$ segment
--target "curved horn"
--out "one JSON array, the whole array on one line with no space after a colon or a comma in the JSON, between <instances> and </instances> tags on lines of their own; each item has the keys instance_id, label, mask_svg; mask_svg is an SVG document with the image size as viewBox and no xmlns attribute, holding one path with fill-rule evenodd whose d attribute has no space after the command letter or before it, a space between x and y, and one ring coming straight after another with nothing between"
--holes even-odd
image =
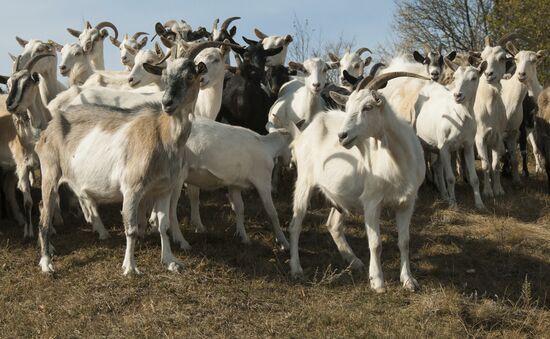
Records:
<instances>
[{"instance_id":1,"label":"curved horn","mask_svg":"<svg viewBox=\"0 0 550 339\"><path fill-rule=\"evenodd\" d=\"M363 47L361 48L359 48L355 53L360 56L363 53L368 51L368 52L372 54L372 51L370 49Z\"/></svg>"},{"instance_id":2,"label":"curved horn","mask_svg":"<svg viewBox=\"0 0 550 339\"><path fill-rule=\"evenodd\" d=\"M232 17L228 18L224 21L223 22L220 27L220 30L227 30L227 29L231 22L235 20L240 19L240 17Z\"/></svg>"},{"instance_id":3,"label":"curved horn","mask_svg":"<svg viewBox=\"0 0 550 339\"><path fill-rule=\"evenodd\" d=\"M260 39L264 39L268 37L268 36L259 30L260 29L255 28L254 31L256 36Z\"/></svg>"},{"instance_id":4,"label":"curved horn","mask_svg":"<svg viewBox=\"0 0 550 339\"><path fill-rule=\"evenodd\" d=\"M368 81L369 77L367 77L358 85L357 90L358 91L366 87L367 89L372 90L376 90L392 79L400 77L412 77L420 79L429 81L430 79L421 75L413 73L407 72L389 72L391 73L386 73L378 76L373 79L370 82Z\"/></svg>"},{"instance_id":5,"label":"curved horn","mask_svg":"<svg viewBox=\"0 0 550 339\"><path fill-rule=\"evenodd\" d=\"M525 41L529 40L526 37L521 34L517 32L512 32L502 36L499 40L498 38L497 44L503 47L505 47L505 44L509 41L520 39Z\"/></svg>"},{"instance_id":6,"label":"curved horn","mask_svg":"<svg viewBox=\"0 0 550 339\"><path fill-rule=\"evenodd\" d=\"M110 39L113 45L115 45L115 46L120 48L121 44L122 43L113 37L110 37Z\"/></svg>"},{"instance_id":7,"label":"curved horn","mask_svg":"<svg viewBox=\"0 0 550 339\"><path fill-rule=\"evenodd\" d=\"M369 72L369 76L375 77L379 69L387 66L383 63L379 63L381 62L374 64L371 68Z\"/></svg>"},{"instance_id":8,"label":"curved horn","mask_svg":"<svg viewBox=\"0 0 550 339\"><path fill-rule=\"evenodd\" d=\"M217 29L219 21L219 18L216 18L213 23L212 31L218 30Z\"/></svg>"},{"instance_id":9,"label":"curved horn","mask_svg":"<svg viewBox=\"0 0 550 339\"><path fill-rule=\"evenodd\" d=\"M21 47L25 47L28 43L28 40L23 39L17 36L16 35L16 39L19 44Z\"/></svg>"},{"instance_id":10,"label":"curved horn","mask_svg":"<svg viewBox=\"0 0 550 339\"><path fill-rule=\"evenodd\" d=\"M137 32L133 34L132 39L136 40L142 35L149 35L149 33L143 32Z\"/></svg>"},{"instance_id":11,"label":"curved horn","mask_svg":"<svg viewBox=\"0 0 550 339\"><path fill-rule=\"evenodd\" d=\"M29 61L25 67L25 69L32 73L32 69L39 60L46 57L53 57L56 55L52 54L41 54L43 55L38 55L33 58Z\"/></svg>"},{"instance_id":12,"label":"curved horn","mask_svg":"<svg viewBox=\"0 0 550 339\"><path fill-rule=\"evenodd\" d=\"M514 56L519 52L517 48L512 42L513 41L508 41L505 46L508 52L509 51Z\"/></svg>"},{"instance_id":13,"label":"curved horn","mask_svg":"<svg viewBox=\"0 0 550 339\"><path fill-rule=\"evenodd\" d=\"M116 40L118 37L118 31L115 25L110 22L106 21L105 21L97 24L95 27L98 31L102 29L103 28L107 27L111 28L114 32L115 36L114 37Z\"/></svg>"},{"instance_id":14,"label":"curved horn","mask_svg":"<svg viewBox=\"0 0 550 339\"><path fill-rule=\"evenodd\" d=\"M91 23L87 20L86 20L85 24L85 28L87 29L91 29L92 27Z\"/></svg>"},{"instance_id":15,"label":"curved horn","mask_svg":"<svg viewBox=\"0 0 550 339\"><path fill-rule=\"evenodd\" d=\"M211 41L207 41L209 42L205 42L197 44L188 49L185 54L185 57L190 59L194 59L203 49L211 47L215 47L226 46L236 48L240 48L241 46L233 44L223 42Z\"/></svg>"}]
</instances>

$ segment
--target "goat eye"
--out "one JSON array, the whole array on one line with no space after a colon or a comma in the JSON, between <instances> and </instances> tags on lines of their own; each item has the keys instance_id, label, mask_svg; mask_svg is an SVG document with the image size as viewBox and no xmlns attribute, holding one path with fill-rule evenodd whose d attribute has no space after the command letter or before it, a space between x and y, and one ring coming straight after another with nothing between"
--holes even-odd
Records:
<instances>
[{"instance_id":1,"label":"goat eye","mask_svg":"<svg viewBox=\"0 0 550 339\"><path fill-rule=\"evenodd\" d=\"M364 112L369 111L373 109L373 106L369 104L369 105L364 106L363 112L364 110Z\"/></svg>"}]
</instances>

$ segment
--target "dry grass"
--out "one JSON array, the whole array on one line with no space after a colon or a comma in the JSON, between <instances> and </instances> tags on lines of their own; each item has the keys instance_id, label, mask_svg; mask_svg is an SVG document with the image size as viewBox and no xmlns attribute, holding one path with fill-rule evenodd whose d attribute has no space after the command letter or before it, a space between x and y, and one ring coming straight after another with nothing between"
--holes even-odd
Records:
<instances>
[{"instance_id":1,"label":"dry grass","mask_svg":"<svg viewBox=\"0 0 550 339\"><path fill-rule=\"evenodd\" d=\"M204 222L211 231L205 235L194 234L183 221L184 234L194 248L188 253L176 251L187 267L182 274L167 273L159 263L160 247L158 235L151 235L139 243L137 250L138 266L145 274L124 278L121 273L124 240L118 205L105 208L101 211L113 237L100 242L83 221L68 216L67 226L60 229L54 239L57 256L53 259L58 273L52 277L39 274L37 243L21 243L22 230L4 220L0 232L0 337L83 337L98 336L121 337L369 337L452 337L477 336L537 337L550 335L550 303L547 294L550 289L550 197L545 194L542 175L528 180L525 187L516 189L505 179L504 186L510 193L508 197L486 202L489 212L481 214L474 211L470 187L460 181L458 187L459 210L449 210L442 202L434 200L435 192L431 187L422 187L412 225L411 261L413 271L423 288L413 295L400 288L396 232L389 214L383 215L383 265L388 287L388 293L378 295L370 290L366 274L352 273L346 268L323 224L329 211L321 199L314 199L301 239L302 261L307 280L298 283L289 279L288 254L276 250L267 219L255 193L245 195L246 225L252 240L252 245L241 245L233 235L234 218L223 192L202 193L202 213ZM368 246L360 217L352 217L348 222L348 238L359 257L368 262ZM282 223L287 226L291 213L291 183L275 198ZM188 215L187 200L182 198L180 215Z\"/></svg>"}]
</instances>

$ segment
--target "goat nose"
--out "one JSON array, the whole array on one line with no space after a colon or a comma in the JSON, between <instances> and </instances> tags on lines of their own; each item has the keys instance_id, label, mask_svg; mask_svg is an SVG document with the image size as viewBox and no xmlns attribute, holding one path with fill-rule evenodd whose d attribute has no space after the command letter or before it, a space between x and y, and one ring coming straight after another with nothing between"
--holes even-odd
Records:
<instances>
[{"instance_id":1,"label":"goat nose","mask_svg":"<svg viewBox=\"0 0 550 339\"><path fill-rule=\"evenodd\" d=\"M493 75L495 73L492 71L487 72L486 73L485 72L486 76L488 76L488 77Z\"/></svg>"},{"instance_id":2,"label":"goat nose","mask_svg":"<svg viewBox=\"0 0 550 339\"><path fill-rule=\"evenodd\" d=\"M59 68L62 72L63 71L66 69L66 66L64 65L60 65Z\"/></svg>"},{"instance_id":3,"label":"goat nose","mask_svg":"<svg viewBox=\"0 0 550 339\"><path fill-rule=\"evenodd\" d=\"M340 138L341 140L346 138L347 136L347 132L342 132L338 133L339 140Z\"/></svg>"},{"instance_id":4,"label":"goat nose","mask_svg":"<svg viewBox=\"0 0 550 339\"><path fill-rule=\"evenodd\" d=\"M520 72L518 73L520 77L521 75L522 77L526 76L526 73L524 72Z\"/></svg>"},{"instance_id":5,"label":"goat nose","mask_svg":"<svg viewBox=\"0 0 550 339\"><path fill-rule=\"evenodd\" d=\"M313 83L312 86L316 88L319 88L320 87L320 83Z\"/></svg>"},{"instance_id":6,"label":"goat nose","mask_svg":"<svg viewBox=\"0 0 550 339\"><path fill-rule=\"evenodd\" d=\"M135 78L131 77L128 79L129 83L133 83L134 79Z\"/></svg>"},{"instance_id":7,"label":"goat nose","mask_svg":"<svg viewBox=\"0 0 550 339\"><path fill-rule=\"evenodd\" d=\"M163 105L167 107L169 107L173 105L173 100L169 99L171 100L167 100L163 102Z\"/></svg>"}]
</instances>

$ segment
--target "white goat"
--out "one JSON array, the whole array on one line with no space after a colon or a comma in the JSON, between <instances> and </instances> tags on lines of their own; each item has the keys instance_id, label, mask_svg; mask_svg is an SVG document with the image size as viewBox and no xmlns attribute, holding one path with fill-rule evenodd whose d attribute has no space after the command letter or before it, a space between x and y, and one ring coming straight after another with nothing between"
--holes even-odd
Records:
<instances>
[{"instance_id":1,"label":"white goat","mask_svg":"<svg viewBox=\"0 0 550 339\"><path fill-rule=\"evenodd\" d=\"M138 39L141 35L148 35L148 33L142 32L136 32L131 38L126 33L123 37L122 42L113 37L110 37L111 42L120 49L120 58L122 65L126 67L126 70L130 71L134 65L134 60L137 53L140 50L145 46L148 40L148 37L143 37L139 42Z\"/></svg>"},{"instance_id":2,"label":"white goat","mask_svg":"<svg viewBox=\"0 0 550 339\"><path fill-rule=\"evenodd\" d=\"M438 153L438 161L434 164L437 168L437 182L442 198L448 201L452 207L456 205L455 189L455 178L451 160L451 153L464 148L465 161L469 182L474 192L475 206L479 209L485 209L479 190L479 182L475 168L475 157L474 153L476 129L476 122L473 112L473 106L480 77L488 64L484 61L479 68L459 66L446 59L446 63L454 72L453 90L449 90L439 83L432 83L421 90L417 104L416 133L427 147L427 151Z\"/></svg>"},{"instance_id":3,"label":"white goat","mask_svg":"<svg viewBox=\"0 0 550 339\"><path fill-rule=\"evenodd\" d=\"M349 97L332 92L331 97L340 104L346 106L346 112L330 111L316 116L312 122L293 142L293 153L296 160L298 174L294 196L294 212L290 227L291 257L290 265L293 277L302 274L298 249L299 236L311 193L314 187L318 187L331 203L344 211L359 210L364 212L370 251L370 263L369 274L371 287L378 292L384 291L384 281L380 263L381 245L379 225L380 212L383 205L391 205L395 211L398 231L398 243L401 254L401 281L407 289L413 290L419 286L409 270L409 226L418 190L424 178L425 168L422 148L411 126L397 117L376 89L391 79L400 76L423 77L409 73L389 73L377 77L368 84L370 77L363 80ZM355 268L363 268L363 264L355 255L345 239L342 227L342 213L333 207L327 222L332 236L342 256ZM294 128L293 133L300 133Z\"/></svg>"},{"instance_id":4,"label":"white goat","mask_svg":"<svg viewBox=\"0 0 550 339\"><path fill-rule=\"evenodd\" d=\"M292 122L295 124L304 119L306 125L309 124L317 113L323 110L324 104L320 95L322 90L325 86L327 79L327 71L332 67L337 67L337 65L330 65L318 58L307 59L303 64L292 62L289 63L289 67L299 71L304 75L304 79L296 79L286 83L281 87L277 101L273 104L270 110L266 129L269 130L274 127L283 127Z\"/></svg>"},{"instance_id":5,"label":"white goat","mask_svg":"<svg viewBox=\"0 0 550 339\"><path fill-rule=\"evenodd\" d=\"M194 65L193 59L200 50L221 43L209 42L188 50L188 54L167 66L165 77L167 83L161 104L144 105L129 112L113 107L85 105L69 109L54 118L42 135L36 148L43 171L42 188L43 207L41 212L40 231L41 255L40 265L44 273L53 271L50 252L49 231L53 206L57 193L59 182L67 182L80 199L98 202L123 202L122 212L124 221L127 245L123 264L124 274L138 273L134 258L134 250L138 228L138 210L153 202L161 239L162 252L161 261L170 270L178 270L182 263L172 253L167 233L169 226L176 241L189 247L182 235L176 215L176 206L185 176L184 170L185 146L191 126L187 116L192 112L199 90L200 76L206 72L205 64Z\"/></svg>"},{"instance_id":6,"label":"white goat","mask_svg":"<svg viewBox=\"0 0 550 339\"><path fill-rule=\"evenodd\" d=\"M100 22L94 27L92 27L89 21L86 21L83 32L68 27L67 30L70 34L79 39L80 44L83 48L84 52L91 54L91 60L94 70L105 70L104 61L104 39L108 36L108 32L102 29L107 27L112 28L115 34L114 38L118 39L118 31L115 25L109 22Z\"/></svg>"},{"instance_id":7,"label":"white goat","mask_svg":"<svg viewBox=\"0 0 550 339\"><path fill-rule=\"evenodd\" d=\"M490 197L504 194L500 179L500 158L504 151L503 139L507 125L506 110L501 95L502 87L500 81L504 75L506 70L506 63L509 59L506 51L502 46L507 41L499 40L499 45L493 47L489 37L485 38L485 47L481 54L482 59L487 62L487 66L478 86L474 107L477 127L475 142L478 153L481 160L482 170L484 174L483 194ZM493 187L491 187L491 174L492 176L492 183Z\"/></svg>"},{"instance_id":8,"label":"white goat","mask_svg":"<svg viewBox=\"0 0 550 339\"><path fill-rule=\"evenodd\" d=\"M346 79L344 75L344 71L348 71L346 72L355 78L363 77L364 68L369 65L372 61L372 57L370 56L364 59L365 60L361 59L361 55L365 52L373 53L369 49L363 47L352 53L349 47L341 58L332 53L329 53L329 57L332 62L336 64L339 68L339 81L341 86L346 89L350 92L353 91L353 85L349 83Z\"/></svg>"},{"instance_id":9,"label":"white goat","mask_svg":"<svg viewBox=\"0 0 550 339\"><path fill-rule=\"evenodd\" d=\"M267 57L266 62L266 66L273 66L284 65L286 58L289 44L294 40L291 35L280 36L276 35L272 36L268 36L256 28L254 31L256 35L260 40L265 50L277 48L282 46L282 51L275 55Z\"/></svg>"},{"instance_id":10,"label":"white goat","mask_svg":"<svg viewBox=\"0 0 550 339\"><path fill-rule=\"evenodd\" d=\"M186 161L189 173L186 181L191 202L191 220L198 231L205 231L199 212L199 189L216 189L228 186L230 204L236 215L236 233L243 243L249 243L249 238L244 227L244 206L241 195L241 191L250 187L254 187L259 195L272 224L277 241L284 249L288 249L288 243L280 227L276 210L271 197L271 178L275 158L282 156L287 152L290 136L286 132L275 131L265 136L261 136L251 130L240 127L223 124L198 116L193 122L193 127L186 145L188 151Z\"/></svg>"}]
</instances>

